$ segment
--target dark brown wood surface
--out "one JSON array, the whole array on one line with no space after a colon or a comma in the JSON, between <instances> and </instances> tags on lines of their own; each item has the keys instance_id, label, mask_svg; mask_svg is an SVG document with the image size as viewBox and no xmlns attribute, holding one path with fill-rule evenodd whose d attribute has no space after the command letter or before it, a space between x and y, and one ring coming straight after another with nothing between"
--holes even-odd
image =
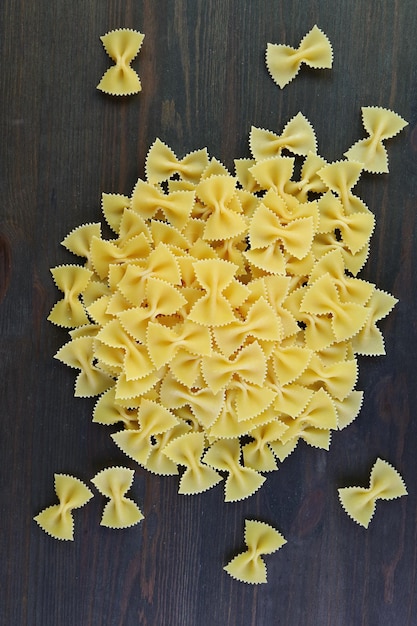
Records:
<instances>
[{"instance_id":1,"label":"dark brown wood surface","mask_svg":"<svg viewBox=\"0 0 417 626\"><path fill-rule=\"evenodd\" d=\"M417 6L414 0L88 0L2 0L0 4L0 172L1 182L0 205L0 624L6 626L131 626L271 626L411 626L417 623L416 563L417 555L416 285L417 137ZM127 463L104 427L90 423L93 401L73 398L74 373L52 357L68 335L45 320L58 295L48 268L74 260L59 243L75 225L100 219L101 192L130 194L138 177L144 174L144 156L155 137L160 137L180 155L203 146L232 169L234 158L249 156L248 135L251 124L277 131L300 109L316 128L320 152L327 160L337 160L352 143L364 135L359 113L363 104L390 107L409 121L408 128L388 143L390 174L363 177L357 189L377 218L369 260L361 275L401 300L391 315L380 324L386 338L386 357L360 359L359 389L365 389L364 405L355 424L334 436L329 453L301 444L255 496L240 503L225 505L220 486L196 498L177 495L178 478L159 478L137 468L132 493L147 517L139 526L119 532L100 527L101 497L77 512L75 543L55 541L42 532L31 518L54 501L53 473L66 471L86 481L110 463ZM266 42L296 43L316 23L328 34L334 49L334 69L323 71L304 70L282 91L273 83L264 66ZM351 522L338 504L337 487L352 484L366 485L371 467L378 455L394 464L408 485L409 497L379 504L368 531ZM95 89L109 62L98 37L118 27L132 27L145 33L144 45L134 65L142 80L143 92L130 98L109 98ZM234 581L221 569L243 546L244 517L263 519L280 529L289 543L267 559L269 584L254 587Z\"/></svg>"}]
</instances>

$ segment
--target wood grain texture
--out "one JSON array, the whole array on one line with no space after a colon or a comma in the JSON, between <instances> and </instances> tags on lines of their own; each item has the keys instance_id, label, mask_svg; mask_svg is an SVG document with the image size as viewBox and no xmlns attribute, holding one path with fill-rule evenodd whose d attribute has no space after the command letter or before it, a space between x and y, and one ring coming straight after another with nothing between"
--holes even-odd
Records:
<instances>
[{"instance_id":1,"label":"wood grain texture","mask_svg":"<svg viewBox=\"0 0 417 626\"><path fill-rule=\"evenodd\" d=\"M7 626L267 626L278 624L289 626L411 626L417 623L416 565L417 555L417 438L415 364L417 341L416 213L417 207L417 7L414 0L361 0L356 2L324 0L112 0L87 2L2 0L0 7L0 165L0 363L1 387L0 453L0 624ZM76 541L70 545L49 539L31 519L54 501L53 473L68 472L88 481L100 468L127 460L111 441L105 428L91 423L92 401L73 398L73 373L52 358L67 336L45 320L57 296L48 268L73 259L58 243L75 225L100 219L101 191L130 194L138 177L143 175L147 149L158 135L180 155L203 146L231 168L234 158L249 156L247 139L251 124L278 131L300 109L316 128L320 153L329 160L337 159L363 132L359 115L363 104L390 107L410 122L404 133L389 142L390 175L363 177L357 190L378 218L370 258L361 275L400 299L395 311L381 324L386 340L387 357L360 360L359 389L365 389L365 402L357 422L334 437L329 453L300 446L255 496L244 502L225 505L221 487L194 498L177 495L177 478L158 478L138 469L132 491L147 517L139 526L120 532L99 527L102 503L99 496L76 514ZM265 70L264 54L267 41L297 43L315 22L327 33L334 47L334 69L321 72L305 69L281 92ZM380 503L368 532L353 523L339 507L336 487L365 482L377 455L389 461L401 472L408 486L408 498ZM144 90L137 96L116 100L95 90L109 62L98 37L115 27L139 28L146 36L135 65ZM278 527L289 543L267 560L269 584L253 588L230 579L221 567L242 548L244 517L260 518Z\"/></svg>"}]
</instances>

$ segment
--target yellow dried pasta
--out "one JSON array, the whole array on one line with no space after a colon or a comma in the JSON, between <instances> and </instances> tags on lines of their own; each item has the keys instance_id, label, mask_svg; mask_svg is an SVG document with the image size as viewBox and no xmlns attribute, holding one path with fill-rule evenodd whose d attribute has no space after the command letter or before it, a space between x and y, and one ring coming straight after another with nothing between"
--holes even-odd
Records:
<instances>
[{"instance_id":1,"label":"yellow dried pasta","mask_svg":"<svg viewBox=\"0 0 417 626\"><path fill-rule=\"evenodd\" d=\"M369 136L365 139L360 140L353 144L345 154L348 159L362 163L365 170L374 173L388 173L388 156L383 141L393 137L399 133L408 123L400 116L391 110L381 107L362 107L362 118L364 127Z\"/></svg>"},{"instance_id":2,"label":"yellow dried pasta","mask_svg":"<svg viewBox=\"0 0 417 626\"><path fill-rule=\"evenodd\" d=\"M100 38L107 53L115 62L115 65L108 69L103 76L96 88L110 95L131 95L137 93L142 89L141 82L137 74L130 65L138 53L141 47L145 35L132 29L118 29L109 32Z\"/></svg>"},{"instance_id":3,"label":"yellow dried pasta","mask_svg":"<svg viewBox=\"0 0 417 626\"><path fill-rule=\"evenodd\" d=\"M289 121L285 126L281 135L260 128L252 127L250 132L249 143L251 152L255 160L259 161L267 158L279 155L284 148L295 154L300 155L315 154L317 141L313 127L304 115L300 112Z\"/></svg>"},{"instance_id":4,"label":"yellow dried pasta","mask_svg":"<svg viewBox=\"0 0 417 626\"><path fill-rule=\"evenodd\" d=\"M142 520L144 516L137 505L130 499L125 496L126 492L130 489L133 481L134 471L128 468L115 466L105 469L96 474L92 481L95 486L105 497L109 498L109 502L105 505L102 516L101 525L113 528L125 528L136 524Z\"/></svg>"},{"instance_id":5,"label":"yellow dried pasta","mask_svg":"<svg viewBox=\"0 0 417 626\"><path fill-rule=\"evenodd\" d=\"M225 472L229 474L226 480L225 487L225 502L231 502L244 499L256 492L265 481L264 477L252 468L243 466L240 462L240 445L237 439L223 439L214 443L210 446L203 459L204 463L217 470Z\"/></svg>"},{"instance_id":6,"label":"yellow dried pasta","mask_svg":"<svg viewBox=\"0 0 417 626\"><path fill-rule=\"evenodd\" d=\"M146 160L146 172L147 180L152 184L159 183L168 180L175 174L180 174L183 179L192 183L197 183L209 163L208 153L205 148L188 154L183 159L179 160L171 148L157 138L150 148Z\"/></svg>"},{"instance_id":7,"label":"yellow dried pasta","mask_svg":"<svg viewBox=\"0 0 417 626\"><path fill-rule=\"evenodd\" d=\"M111 387L113 383L112 377L106 372L99 368L94 364L95 356L95 341L93 336L87 335L83 335L74 338L66 344L56 353L55 358L69 366L80 370L75 383L75 388L74 395L77 397L90 397L95 396L105 391ZM91 332L95 333L96 329Z\"/></svg>"},{"instance_id":8,"label":"yellow dried pasta","mask_svg":"<svg viewBox=\"0 0 417 626\"><path fill-rule=\"evenodd\" d=\"M297 50L287 45L268 43L266 53L266 64L269 72L274 81L282 88L294 79L303 63L313 68L326 69L332 68L333 55L332 48L329 40L325 34L315 24L312 29L303 37Z\"/></svg>"},{"instance_id":9,"label":"yellow dried pasta","mask_svg":"<svg viewBox=\"0 0 417 626\"><path fill-rule=\"evenodd\" d=\"M105 239L98 224L88 224L72 231L62 244L84 260L84 267L62 265L56 282L62 291L70 339L55 356L78 371L75 395L99 395L92 418L96 423L121 425L111 438L126 455L154 474L179 476L179 494L196 494L215 486L224 477L226 502L247 498L265 482L264 473L274 471L301 442L328 450L333 432L346 427L358 415L364 394L356 389L359 354L384 354L383 338L377 324L393 307L397 300L356 275L367 258L375 217L353 190L364 168L362 163L348 160L328 163L317 154L317 141L311 125L300 112L285 126L281 135L252 127L250 143L253 159L236 161L236 177L202 148L178 160L173 150L158 139L150 148L146 162L146 179L137 182L131 195L102 194L103 217L114 232L114 239ZM283 156L283 148L295 156Z\"/></svg>"},{"instance_id":10,"label":"yellow dried pasta","mask_svg":"<svg viewBox=\"0 0 417 626\"><path fill-rule=\"evenodd\" d=\"M245 543L248 549L244 552L233 558L223 569L233 578L239 581L251 584L259 584L267 582L267 572L265 563L262 557L267 554L271 554L281 548L286 542L285 538L275 529L264 522L246 519L244 534Z\"/></svg>"},{"instance_id":11,"label":"yellow dried pasta","mask_svg":"<svg viewBox=\"0 0 417 626\"><path fill-rule=\"evenodd\" d=\"M357 523L367 528L374 514L377 499L389 500L406 495L407 495L407 490L403 480L398 472L387 462L378 458L372 468L371 472L369 488L355 487L340 488L338 491L340 501L342 506L348 515Z\"/></svg>"},{"instance_id":12,"label":"yellow dried pasta","mask_svg":"<svg viewBox=\"0 0 417 626\"><path fill-rule=\"evenodd\" d=\"M56 267L51 270L56 286L64 293L64 298L56 303L48 316L48 320L60 326L67 327L76 327L84 324L88 324L89 320L79 297L85 290L93 274L89 269L74 265L66 265Z\"/></svg>"},{"instance_id":13,"label":"yellow dried pasta","mask_svg":"<svg viewBox=\"0 0 417 626\"><path fill-rule=\"evenodd\" d=\"M210 467L202 463L201 460L204 448L204 434L199 432L190 432L176 438L165 446L163 453L174 463L185 466L186 470L181 478L179 492L188 495L202 492L212 487L221 480L221 476Z\"/></svg>"},{"instance_id":14,"label":"yellow dried pasta","mask_svg":"<svg viewBox=\"0 0 417 626\"><path fill-rule=\"evenodd\" d=\"M112 437L115 442L124 453L139 463L145 466L153 447L152 438L168 431L172 429L179 424L179 421L172 412L155 402L144 398L141 402L136 418L139 429L130 428L113 434Z\"/></svg>"},{"instance_id":15,"label":"yellow dried pasta","mask_svg":"<svg viewBox=\"0 0 417 626\"><path fill-rule=\"evenodd\" d=\"M74 540L74 523L72 510L83 506L93 497L92 493L84 483L75 477L63 474L54 474L55 491L59 501L59 505L54 505L47 508L40 512L34 519L44 531L54 538L62 540Z\"/></svg>"},{"instance_id":16,"label":"yellow dried pasta","mask_svg":"<svg viewBox=\"0 0 417 626\"><path fill-rule=\"evenodd\" d=\"M61 245L84 261L84 265L63 265L50 270L62 297L53 307L48 320L69 330L70 339L54 357L77 371L74 396L98 396L92 421L121 428L110 436L122 452L149 471L161 475L179 475L179 494L199 494L224 480L225 503L249 498L300 443L328 450L333 432L347 427L359 414L364 394L355 388L358 376L357 355L384 355L384 338L377 324L397 304L395 297L356 277L367 260L376 219L361 198L352 192L363 171L378 173L389 171L385 143L407 124L397 113L381 107L362 107L362 120L368 137L358 141L345 153L347 160L328 163L319 155L314 128L301 111L286 123L281 133L252 126L249 138L251 159L236 159L234 175L204 147L178 158L172 148L156 138L145 159L145 180L139 179L130 195L102 193L102 215L115 236L107 241L98 222L81 225L66 236ZM312 68L332 68L333 52L327 36L315 25L296 48L267 43L266 63L270 76L282 88L294 79L303 63ZM144 35L131 29L118 29L101 37L105 50L116 64L104 73L97 89L112 95L128 95L141 91L141 80L130 65L142 46ZM232 559L223 569L234 579L253 584L267 583L267 571L263 556L274 552L287 542L281 534L266 523L247 519L245 523L246 551ZM407 494L402 477L386 462L378 459L372 469L369 488L350 487L338 490L341 504L351 518L368 528L377 499L391 499ZM122 529L138 523L144 517L138 506L126 496L135 472L127 467L110 467L98 473L91 481L107 499L100 525ZM73 510L84 505L93 495L80 480L55 473L55 489L59 502L33 518L48 534L59 539L73 540Z\"/></svg>"}]
</instances>

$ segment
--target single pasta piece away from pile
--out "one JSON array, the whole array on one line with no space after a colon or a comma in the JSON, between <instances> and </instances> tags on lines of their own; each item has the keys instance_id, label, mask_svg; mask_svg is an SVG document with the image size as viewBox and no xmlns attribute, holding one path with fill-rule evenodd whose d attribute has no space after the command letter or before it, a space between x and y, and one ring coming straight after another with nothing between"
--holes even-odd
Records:
<instances>
[{"instance_id":1,"label":"single pasta piece away from pile","mask_svg":"<svg viewBox=\"0 0 417 626\"><path fill-rule=\"evenodd\" d=\"M340 501L342 506L348 515L357 523L367 528L373 516L376 504L376 500L391 500L408 494L403 480L398 471L387 462L378 458L372 468L370 478L370 485L368 488L356 487L339 488L338 492Z\"/></svg>"},{"instance_id":2,"label":"single pasta piece away from pile","mask_svg":"<svg viewBox=\"0 0 417 626\"><path fill-rule=\"evenodd\" d=\"M180 159L158 138L147 153L145 180L138 179L131 196L103 193L101 209L114 237L104 238L100 223L85 224L72 231L61 243L84 261L54 268L52 273L62 297L53 308L48 319L69 330L69 339L55 357L76 370L75 396L98 396L92 421L121 428L111 436L118 448L144 468L158 475L180 475L179 493L196 494L223 482L226 502L249 498L300 442L328 450L332 433L349 425L359 413L363 393L356 389L359 355L383 355L384 341L377 324L393 307L397 299L357 276L366 261L375 217L353 190L365 166L355 159L328 163L318 154L316 136L309 121L300 112L278 133L253 127L249 139L252 159L236 159L234 174L202 148ZM133 516L119 521L108 512L102 522L112 526L133 523L140 514L124 501ZM110 498L108 476L98 474L96 486Z\"/></svg>"},{"instance_id":3,"label":"single pasta piece away from pile","mask_svg":"<svg viewBox=\"0 0 417 626\"><path fill-rule=\"evenodd\" d=\"M138 53L141 47L145 35L132 29L118 29L109 32L102 36L101 40L106 51L110 57L116 63L105 72L96 88L110 95L123 96L136 94L142 90L141 80L135 71L131 66L131 63Z\"/></svg>"},{"instance_id":4,"label":"single pasta piece away from pile","mask_svg":"<svg viewBox=\"0 0 417 626\"><path fill-rule=\"evenodd\" d=\"M264 522L255 520L250 520L246 519L245 524L244 537L247 550L232 559L224 568L229 575L239 581L251 584L261 584L267 582L267 570L262 555L270 554L276 551L283 546L286 542L285 538L275 529Z\"/></svg>"},{"instance_id":5,"label":"single pasta piece away from pile","mask_svg":"<svg viewBox=\"0 0 417 626\"><path fill-rule=\"evenodd\" d=\"M79 479L69 475L61 474L55 474L54 481L55 491L60 504L48 507L39 513L34 519L45 532L56 539L73 541L74 536L74 522L72 511L85 505L94 495L87 486Z\"/></svg>"},{"instance_id":6,"label":"single pasta piece away from pile","mask_svg":"<svg viewBox=\"0 0 417 626\"><path fill-rule=\"evenodd\" d=\"M265 58L268 71L273 80L278 84L281 89L293 80L298 73L300 68L303 63L311 68L318 69L331 69L333 61L333 52L331 44L328 38L322 30L315 24L312 29L304 36L300 43L298 48L294 48L288 45L268 43Z\"/></svg>"},{"instance_id":7,"label":"single pasta piece away from pile","mask_svg":"<svg viewBox=\"0 0 417 626\"><path fill-rule=\"evenodd\" d=\"M358 141L349 148L345 155L349 160L356 160L364 164L364 170L373 173L386 173L389 171L388 166L388 155L385 147L383 141L393 137L401 131L408 123L394 112L388 109L381 107L362 107L362 117L364 128L368 133L368 137Z\"/></svg>"}]
</instances>

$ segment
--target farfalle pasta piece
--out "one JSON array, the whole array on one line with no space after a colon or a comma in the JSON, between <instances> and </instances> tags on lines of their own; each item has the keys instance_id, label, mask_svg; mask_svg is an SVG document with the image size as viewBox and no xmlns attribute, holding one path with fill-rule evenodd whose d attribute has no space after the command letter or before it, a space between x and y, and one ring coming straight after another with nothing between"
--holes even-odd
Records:
<instances>
[{"instance_id":1,"label":"farfalle pasta piece","mask_svg":"<svg viewBox=\"0 0 417 626\"><path fill-rule=\"evenodd\" d=\"M327 165L327 161L316 153L309 151L302 165L300 180L294 183L294 192L299 200L303 202L307 201L308 195L309 192L318 193L324 193L328 189L318 175L318 171Z\"/></svg>"},{"instance_id":2,"label":"farfalle pasta piece","mask_svg":"<svg viewBox=\"0 0 417 626\"><path fill-rule=\"evenodd\" d=\"M328 432L337 428L337 415L335 406L330 395L322 389L318 389L312 396L304 410L295 418L281 418L288 427L283 433L280 439L281 443L285 444L292 440L297 440L301 438L311 445L328 449L329 441ZM326 431L320 433L316 431Z\"/></svg>"},{"instance_id":3,"label":"farfalle pasta piece","mask_svg":"<svg viewBox=\"0 0 417 626\"><path fill-rule=\"evenodd\" d=\"M190 407L193 414L201 426L208 429L218 417L224 402L224 392L221 390L215 394L207 387L202 386L196 390L181 383L168 373L163 378L160 389L160 401L162 405L168 408L177 409L187 405Z\"/></svg>"},{"instance_id":4,"label":"farfalle pasta piece","mask_svg":"<svg viewBox=\"0 0 417 626\"><path fill-rule=\"evenodd\" d=\"M94 363L95 356L94 347L95 338L87 335L74 338L59 349L54 357L70 367L81 370L76 379L74 395L77 397L89 397L97 395L108 389L112 386L113 382L112 378L104 372L98 369Z\"/></svg>"},{"instance_id":5,"label":"farfalle pasta piece","mask_svg":"<svg viewBox=\"0 0 417 626\"><path fill-rule=\"evenodd\" d=\"M333 55L332 48L329 40L325 34L315 24L312 29L303 37L297 50L287 45L268 43L266 53L266 64L269 72L273 80L279 85L282 90L298 73L302 62L303 63L314 69L329 69L332 67Z\"/></svg>"},{"instance_id":6,"label":"farfalle pasta piece","mask_svg":"<svg viewBox=\"0 0 417 626\"><path fill-rule=\"evenodd\" d=\"M232 502L244 499L248 497L257 491L265 481L265 477L252 468L243 466L240 462L240 456L241 450L240 445L237 439L225 439L216 442L209 447L203 458L203 462L216 470L228 472L228 476L225 483L225 502Z\"/></svg>"},{"instance_id":7,"label":"farfalle pasta piece","mask_svg":"<svg viewBox=\"0 0 417 626\"><path fill-rule=\"evenodd\" d=\"M372 294L369 301L366 306L369 312L369 316L364 326L352 339L352 348L358 354L372 356L385 355L385 346L382 333L375 323L388 315L398 301L395 297L379 289L375 289Z\"/></svg>"},{"instance_id":8,"label":"farfalle pasta piece","mask_svg":"<svg viewBox=\"0 0 417 626\"><path fill-rule=\"evenodd\" d=\"M282 335L282 326L272 307L264 297L259 297L249 309L244 320L238 320L226 325L213 328L213 334L220 350L226 357L230 357L233 353L241 347L247 337L252 337L261 341L274 342L280 340Z\"/></svg>"},{"instance_id":9,"label":"farfalle pasta piece","mask_svg":"<svg viewBox=\"0 0 417 626\"><path fill-rule=\"evenodd\" d=\"M153 277L159 279L176 286L181 285L181 272L178 260L174 254L167 245L160 243L149 254L146 259L142 259L138 262L125 265L123 275L117 282L117 290L134 306L142 303L146 295L146 285L149 278Z\"/></svg>"},{"instance_id":10,"label":"farfalle pasta piece","mask_svg":"<svg viewBox=\"0 0 417 626\"><path fill-rule=\"evenodd\" d=\"M178 437L192 430L191 426L182 420L179 420L179 423L171 429L160 434L154 435L154 442L146 463L146 469L152 473L159 475L171 476L180 474L177 464L174 462L163 453L164 448L172 441Z\"/></svg>"},{"instance_id":11,"label":"farfalle pasta piece","mask_svg":"<svg viewBox=\"0 0 417 626\"><path fill-rule=\"evenodd\" d=\"M260 190L259 184L257 182L250 171L250 168L257 162L253 159L235 159L234 163L235 165L235 173L237 178L243 189L247 191L251 194Z\"/></svg>"},{"instance_id":12,"label":"farfalle pasta piece","mask_svg":"<svg viewBox=\"0 0 417 626\"><path fill-rule=\"evenodd\" d=\"M253 216L249 232L250 248L252 250L268 248L270 246L282 245L285 251L299 259L305 258L312 244L314 233L314 225L312 217L295 219L287 224L283 224L277 215L263 204L261 204ZM246 256L251 260L253 259L248 254ZM283 262L285 271L285 256Z\"/></svg>"},{"instance_id":13,"label":"farfalle pasta piece","mask_svg":"<svg viewBox=\"0 0 417 626\"><path fill-rule=\"evenodd\" d=\"M344 211L342 202L329 191L319 199L318 204L320 215L320 224L317 232L324 233L339 231L340 238L352 254L356 254L368 244L374 228L375 220L371 212L354 212L346 215Z\"/></svg>"},{"instance_id":14,"label":"farfalle pasta piece","mask_svg":"<svg viewBox=\"0 0 417 626\"><path fill-rule=\"evenodd\" d=\"M149 322L147 329L146 343L149 354L156 367L160 367L171 361L177 355L178 351L189 353L192 355L205 356L210 357L212 350L212 343L210 331L208 327L186 320L186 321L171 328L155 322ZM175 364L178 368L178 359Z\"/></svg>"},{"instance_id":15,"label":"farfalle pasta piece","mask_svg":"<svg viewBox=\"0 0 417 626\"><path fill-rule=\"evenodd\" d=\"M354 276L356 277L365 264L369 255L370 247L367 243L360 251L353 255L345 245L339 239L336 232L331 233L316 235L313 241L312 248L312 252L315 258L319 259L330 251L334 250L338 250L342 255L345 267Z\"/></svg>"},{"instance_id":16,"label":"farfalle pasta piece","mask_svg":"<svg viewBox=\"0 0 417 626\"><path fill-rule=\"evenodd\" d=\"M348 159L362 163L365 170L372 173L388 173L388 155L385 147L383 141L393 137L399 133L408 123L396 113L388 109L381 107L374 107L362 107L362 119L364 127L369 136L353 144L345 154Z\"/></svg>"},{"instance_id":17,"label":"farfalle pasta piece","mask_svg":"<svg viewBox=\"0 0 417 626\"><path fill-rule=\"evenodd\" d=\"M356 335L364 326L369 316L369 311L365 306L351 302L342 302L337 291L337 288L330 274L324 274L313 283L307 290L301 302L300 311L317 315L331 315L331 322L334 335L336 341L344 341Z\"/></svg>"},{"instance_id":18,"label":"farfalle pasta piece","mask_svg":"<svg viewBox=\"0 0 417 626\"><path fill-rule=\"evenodd\" d=\"M245 380L240 380L237 378L231 382L231 389L236 410L236 416L238 421L244 421L249 420L259 415L270 406L275 399L277 394L276 390L267 386L263 386L257 385Z\"/></svg>"},{"instance_id":19,"label":"farfalle pasta piece","mask_svg":"<svg viewBox=\"0 0 417 626\"><path fill-rule=\"evenodd\" d=\"M272 355L272 362L278 381L282 385L287 385L293 382L300 377L307 367L313 355L313 351L306 347L296 344L291 345L281 345L277 346Z\"/></svg>"},{"instance_id":20,"label":"farfalle pasta piece","mask_svg":"<svg viewBox=\"0 0 417 626\"><path fill-rule=\"evenodd\" d=\"M120 422L123 423L126 428L134 428L137 424L137 410L128 409L116 401L115 392L115 387L113 386L101 395L95 405L93 413L93 422L105 425L112 425Z\"/></svg>"},{"instance_id":21,"label":"farfalle pasta piece","mask_svg":"<svg viewBox=\"0 0 417 626\"><path fill-rule=\"evenodd\" d=\"M149 183L153 184L162 182L171 178L174 174L178 174L186 181L197 183L209 164L208 152L206 148L189 153L184 158L179 160L171 148L157 138L150 148L147 155L146 162L146 176Z\"/></svg>"},{"instance_id":22,"label":"farfalle pasta piece","mask_svg":"<svg viewBox=\"0 0 417 626\"><path fill-rule=\"evenodd\" d=\"M342 401L334 400L337 413L337 419L338 429L341 430L351 424L356 418L360 411L363 401L364 391L355 390Z\"/></svg>"},{"instance_id":23,"label":"farfalle pasta piece","mask_svg":"<svg viewBox=\"0 0 417 626\"><path fill-rule=\"evenodd\" d=\"M140 306L129 308L117 314L118 319L126 332L134 338L135 340L145 344L146 340L148 324L158 318L158 316L169 316L178 312L180 308L186 304L187 300L176 287L162 280L154 278L148 278L145 289L146 306Z\"/></svg>"},{"instance_id":24,"label":"farfalle pasta piece","mask_svg":"<svg viewBox=\"0 0 417 626\"><path fill-rule=\"evenodd\" d=\"M283 546L286 542L285 538L275 529L264 522L246 519L244 535L245 543L248 549L244 552L233 558L223 569L233 578L242 582L253 584L267 583L267 572L265 563L262 556L267 554L271 554Z\"/></svg>"},{"instance_id":25,"label":"farfalle pasta piece","mask_svg":"<svg viewBox=\"0 0 417 626\"><path fill-rule=\"evenodd\" d=\"M108 94L120 96L125 95L131 95L140 92L142 88L140 78L130 65L133 60L137 55L141 47L145 35L132 29L117 29L110 32L100 38L107 53L115 62L115 65L108 69L103 76L97 86L98 89Z\"/></svg>"},{"instance_id":26,"label":"farfalle pasta piece","mask_svg":"<svg viewBox=\"0 0 417 626\"><path fill-rule=\"evenodd\" d=\"M261 190L272 190L284 199L291 198L290 194L286 192L286 188L293 174L295 161L294 157L280 156L274 156L258 162L250 168L250 172L257 182ZM294 198L291 199L296 202Z\"/></svg>"},{"instance_id":27,"label":"farfalle pasta piece","mask_svg":"<svg viewBox=\"0 0 417 626\"><path fill-rule=\"evenodd\" d=\"M264 353L258 342L255 341L241 349L233 360L226 357L220 353L214 353L209 356L203 357L201 363L201 369L204 380L213 392L216 393L229 384L232 377L239 377L256 385L262 385L266 375L266 358Z\"/></svg>"},{"instance_id":28,"label":"farfalle pasta piece","mask_svg":"<svg viewBox=\"0 0 417 626\"><path fill-rule=\"evenodd\" d=\"M142 399L141 404L137 413L137 421L139 429L131 429L120 431L111 435L116 444L125 454L139 463L145 466L153 445L152 441L154 436L168 431L178 424L179 421L172 412L153 400Z\"/></svg>"},{"instance_id":29,"label":"farfalle pasta piece","mask_svg":"<svg viewBox=\"0 0 417 626\"><path fill-rule=\"evenodd\" d=\"M338 489L339 498L342 506L348 515L357 523L367 528L374 514L377 499L390 500L407 495L407 490L403 480L397 470L392 467L388 462L378 458L372 468L371 472L369 488L355 487L348 487Z\"/></svg>"},{"instance_id":30,"label":"farfalle pasta piece","mask_svg":"<svg viewBox=\"0 0 417 626\"><path fill-rule=\"evenodd\" d=\"M54 538L62 540L74 540L74 523L72 510L83 506L94 496L89 488L80 480L72 476L61 474L54 474L55 491L60 504L48 507L38 514L34 519L44 531Z\"/></svg>"},{"instance_id":31,"label":"farfalle pasta piece","mask_svg":"<svg viewBox=\"0 0 417 626\"><path fill-rule=\"evenodd\" d=\"M133 191L131 202L132 209L137 212L145 218L152 218L160 209L175 228L182 230L187 222L189 218L195 202L195 195L194 191L183 190L166 193L156 186L139 179Z\"/></svg>"},{"instance_id":32,"label":"farfalle pasta piece","mask_svg":"<svg viewBox=\"0 0 417 626\"><path fill-rule=\"evenodd\" d=\"M134 476L134 471L126 467L114 466L103 470L96 474L92 481L95 486L100 493L110 499L104 508L100 525L112 528L126 528L134 525L141 521L144 517L137 504L125 496L126 492L131 488Z\"/></svg>"},{"instance_id":33,"label":"farfalle pasta piece","mask_svg":"<svg viewBox=\"0 0 417 626\"><path fill-rule=\"evenodd\" d=\"M309 152L315 154L317 149L317 142L314 130L311 124L303 114L299 111L285 126L281 135L278 135L271 131L252 126L250 133L249 142L251 153L256 161L260 161L267 158L277 156L281 153L282 149L286 149L295 154L300 155L307 155Z\"/></svg>"},{"instance_id":34,"label":"farfalle pasta piece","mask_svg":"<svg viewBox=\"0 0 417 626\"><path fill-rule=\"evenodd\" d=\"M354 359L339 361L329 364L324 364L316 352L312 357L309 362L307 367L298 380L300 384L314 388L321 386L334 398L341 400L345 399L353 390L357 380L358 372L357 361Z\"/></svg>"},{"instance_id":35,"label":"farfalle pasta piece","mask_svg":"<svg viewBox=\"0 0 417 626\"><path fill-rule=\"evenodd\" d=\"M58 301L53 307L48 317L48 320L59 326L71 328L90 323L82 303L80 300L80 296L87 286L93 274L92 270L75 265L63 265L50 269L56 286L64 293L64 298Z\"/></svg>"},{"instance_id":36,"label":"farfalle pasta piece","mask_svg":"<svg viewBox=\"0 0 417 626\"><path fill-rule=\"evenodd\" d=\"M246 231L247 225L238 199L236 193L236 179L228 175L213 175L209 177L202 179L196 188L196 196L204 203L206 216L203 234L203 238L207 240L219 240L231 238L241 234Z\"/></svg>"},{"instance_id":37,"label":"farfalle pasta piece","mask_svg":"<svg viewBox=\"0 0 417 626\"><path fill-rule=\"evenodd\" d=\"M275 457L268 443L278 441L287 428L285 424L279 420L275 419L250 431L250 436L254 440L246 444L242 448L244 465L260 472L265 472L274 471L278 469Z\"/></svg>"},{"instance_id":38,"label":"farfalle pasta piece","mask_svg":"<svg viewBox=\"0 0 417 626\"><path fill-rule=\"evenodd\" d=\"M64 247L77 256L85 257L89 262L91 241L93 236L97 237L101 237L101 227L100 223L89 223L80 226L72 230L64 239L61 243Z\"/></svg>"},{"instance_id":39,"label":"farfalle pasta piece","mask_svg":"<svg viewBox=\"0 0 417 626\"><path fill-rule=\"evenodd\" d=\"M128 261L138 262L147 258L151 251L150 245L144 233L139 234L120 246L116 242L104 240L100 238L93 236L91 242L91 261L95 271L101 279L105 279L109 272L111 264L122 264Z\"/></svg>"},{"instance_id":40,"label":"farfalle pasta piece","mask_svg":"<svg viewBox=\"0 0 417 626\"><path fill-rule=\"evenodd\" d=\"M107 354L116 358L115 364L119 363L121 359L126 380L135 380L144 378L153 372L155 368L149 356L145 345L137 342L123 327L119 319L115 318L106 324L97 335L96 339L106 346L113 350L108 351ZM104 359L104 355L101 351L101 358Z\"/></svg>"},{"instance_id":41,"label":"farfalle pasta piece","mask_svg":"<svg viewBox=\"0 0 417 626\"><path fill-rule=\"evenodd\" d=\"M128 208L130 204L130 198L121 194L116 194L102 193L101 206L104 217L107 223L114 232L118 233L125 208Z\"/></svg>"},{"instance_id":42,"label":"farfalle pasta piece","mask_svg":"<svg viewBox=\"0 0 417 626\"><path fill-rule=\"evenodd\" d=\"M353 194L352 190L358 181L363 170L363 163L353 161L339 161L326 165L317 172L318 175L329 190L333 192L339 197L346 215L357 212L368 212L369 210L361 199Z\"/></svg>"},{"instance_id":43,"label":"farfalle pasta piece","mask_svg":"<svg viewBox=\"0 0 417 626\"><path fill-rule=\"evenodd\" d=\"M236 316L228 299L224 294L225 289L230 285L237 270L238 266L219 259L210 259L193 262L193 265L198 281L204 290L203 295L194 305L190 311L189 318L192 321L205 326L222 326L236 320Z\"/></svg>"},{"instance_id":44,"label":"farfalle pasta piece","mask_svg":"<svg viewBox=\"0 0 417 626\"><path fill-rule=\"evenodd\" d=\"M352 302L362 305L367 305L376 287L367 281L351 277L346 273L345 262L342 251L338 248L327 252L315 263L311 270L309 281L312 283L326 273L332 278L337 289L340 299L344 302Z\"/></svg>"},{"instance_id":45,"label":"farfalle pasta piece","mask_svg":"<svg viewBox=\"0 0 417 626\"><path fill-rule=\"evenodd\" d=\"M181 477L178 493L189 495L202 492L212 487L222 480L221 476L212 468L200 462L204 451L204 434L201 432L191 432L180 436L173 440L163 449L163 453L173 462L186 467L185 471Z\"/></svg>"}]
</instances>

